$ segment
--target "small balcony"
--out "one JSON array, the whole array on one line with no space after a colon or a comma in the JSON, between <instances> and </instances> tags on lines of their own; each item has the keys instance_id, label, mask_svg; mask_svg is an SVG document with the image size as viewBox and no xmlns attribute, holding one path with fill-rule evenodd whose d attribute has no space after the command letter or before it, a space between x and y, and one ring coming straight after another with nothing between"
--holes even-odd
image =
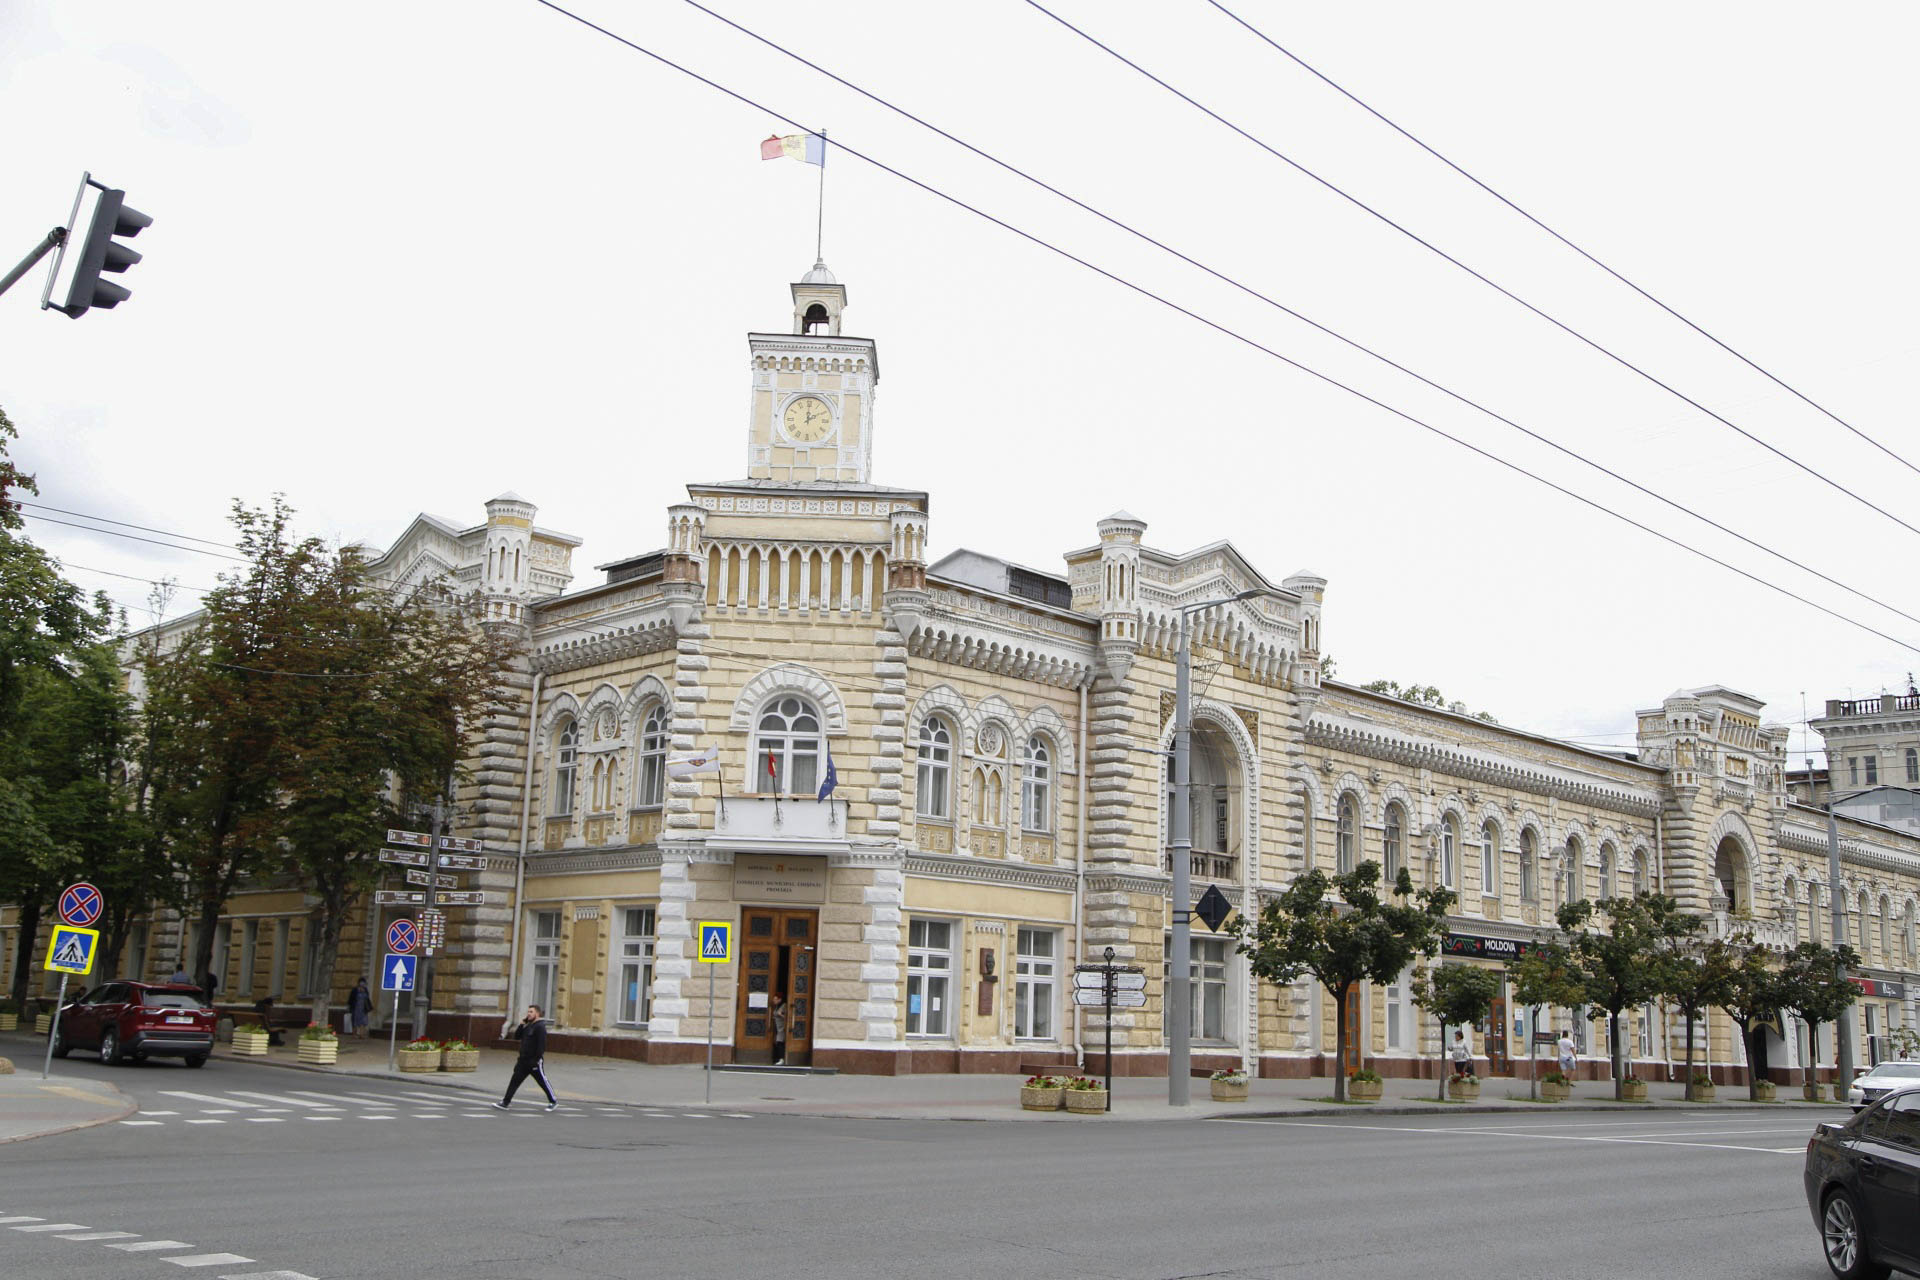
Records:
<instances>
[{"instance_id":1,"label":"small balcony","mask_svg":"<svg viewBox=\"0 0 1920 1280\"><path fill-rule=\"evenodd\" d=\"M1212 881L1234 881L1238 878L1239 856L1235 854L1194 849L1190 851L1190 878ZM1171 850L1162 856L1162 869L1170 873L1173 866Z\"/></svg>"}]
</instances>

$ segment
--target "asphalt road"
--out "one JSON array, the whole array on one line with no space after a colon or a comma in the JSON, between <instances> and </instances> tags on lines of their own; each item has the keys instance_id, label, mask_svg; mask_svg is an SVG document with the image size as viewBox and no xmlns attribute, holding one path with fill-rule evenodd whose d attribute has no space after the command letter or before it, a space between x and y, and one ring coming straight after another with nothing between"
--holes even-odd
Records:
<instances>
[{"instance_id":1,"label":"asphalt road","mask_svg":"<svg viewBox=\"0 0 1920 1280\"><path fill-rule=\"evenodd\" d=\"M1321 1120L1023 1123L827 1119L570 1105L550 1115L522 1094L509 1114L484 1110L459 1092L218 1062L198 1072L161 1062L110 1072L143 1106L132 1120L0 1149L0 1274L49 1280L173 1280L178 1276L332 1280L430 1275L496 1280L590 1277L1091 1277L1138 1280L1183 1277L1443 1278L1465 1276L1814 1280L1827 1274L1798 1182L1809 1120L1771 1112L1397 1117L1358 1115Z\"/></svg>"}]
</instances>

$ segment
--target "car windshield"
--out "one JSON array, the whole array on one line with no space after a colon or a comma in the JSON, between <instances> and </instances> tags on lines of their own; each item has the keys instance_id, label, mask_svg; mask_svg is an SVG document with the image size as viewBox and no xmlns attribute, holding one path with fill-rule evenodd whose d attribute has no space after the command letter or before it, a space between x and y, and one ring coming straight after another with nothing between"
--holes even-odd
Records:
<instances>
[{"instance_id":1,"label":"car windshield","mask_svg":"<svg viewBox=\"0 0 1920 1280\"><path fill-rule=\"evenodd\" d=\"M1892 1078L1920 1078L1920 1061L1912 1062L1882 1063L1867 1074L1877 1079Z\"/></svg>"},{"instance_id":2,"label":"car windshield","mask_svg":"<svg viewBox=\"0 0 1920 1280\"><path fill-rule=\"evenodd\" d=\"M176 991L149 991L142 994L141 1004L149 1008L167 1008L193 1010L199 1010L206 1007L200 998L192 993Z\"/></svg>"}]
</instances>

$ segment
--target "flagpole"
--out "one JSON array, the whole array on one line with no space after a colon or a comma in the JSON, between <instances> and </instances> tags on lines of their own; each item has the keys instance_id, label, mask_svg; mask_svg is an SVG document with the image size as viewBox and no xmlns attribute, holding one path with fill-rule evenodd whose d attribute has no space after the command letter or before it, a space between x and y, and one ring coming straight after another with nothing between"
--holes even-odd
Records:
<instances>
[{"instance_id":1,"label":"flagpole","mask_svg":"<svg viewBox=\"0 0 1920 1280\"><path fill-rule=\"evenodd\" d=\"M816 236L816 261L823 261L824 189L824 177L827 155L827 134L824 128L820 132L822 144L819 184L819 201Z\"/></svg>"}]
</instances>

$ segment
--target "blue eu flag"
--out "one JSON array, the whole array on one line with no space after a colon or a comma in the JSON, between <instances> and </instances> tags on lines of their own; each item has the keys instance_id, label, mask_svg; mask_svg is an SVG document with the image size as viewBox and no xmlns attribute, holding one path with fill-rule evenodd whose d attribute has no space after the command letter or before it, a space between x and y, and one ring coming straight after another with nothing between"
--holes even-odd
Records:
<instances>
[{"instance_id":1,"label":"blue eu flag","mask_svg":"<svg viewBox=\"0 0 1920 1280\"><path fill-rule=\"evenodd\" d=\"M827 755L826 768L824 780L816 797L817 801L824 801L835 789L837 785L837 773L829 747Z\"/></svg>"}]
</instances>

